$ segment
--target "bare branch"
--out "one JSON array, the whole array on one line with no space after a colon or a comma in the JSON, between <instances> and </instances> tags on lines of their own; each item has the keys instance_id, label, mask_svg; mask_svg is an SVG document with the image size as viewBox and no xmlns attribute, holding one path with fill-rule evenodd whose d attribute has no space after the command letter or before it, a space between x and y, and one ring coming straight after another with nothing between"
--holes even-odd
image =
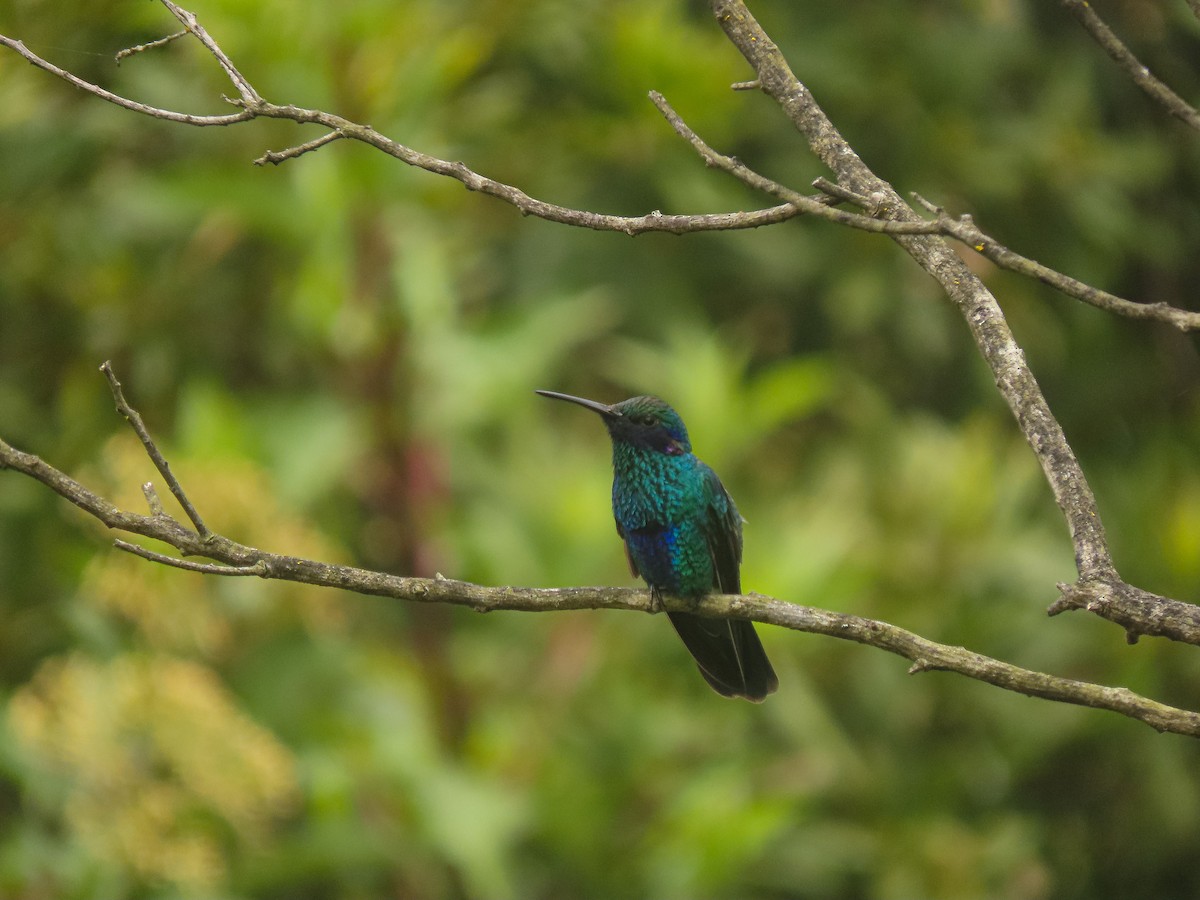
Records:
<instances>
[{"instance_id":1,"label":"bare branch","mask_svg":"<svg viewBox=\"0 0 1200 900\"><path fill-rule=\"evenodd\" d=\"M292 106L279 106L262 101L252 107L258 116L319 124L348 138L363 142L413 167L459 181L469 190L492 196L510 204L525 214L557 223L603 231L618 231L632 236L651 231L663 231L676 234L704 231L752 228L784 221L805 212L792 203L751 212L691 215L669 215L656 211L640 217L616 216L564 207L533 198L520 189L477 173L461 162L445 160L416 150L386 137L370 128L329 113Z\"/></svg>"},{"instance_id":2,"label":"bare branch","mask_svg":"<svg viewBox=\"0 0 1200 900\"><path fill-rule=\"evenodd\" d=\"M238 91L243 100L249 103L257 102L262 98L236 68L228 57L199 23L194 14L181 8L169 0L159 0L183 25L186 30L195 36L200 43L212 54Z\"/></svg>"},{"instance_id":3,"label":"bare branch","mask_svg":"<svg viewBox=\"0 0 1200 900\"><path fill-rule=\"evenodd\" d=\"M979 253L1001 268L1036 279L1073 298L1113 313L1129 318L1155 321L1170 325L1184 332L1200 330L1200 313L1181 309L1165 303L1137 303L1094 287L1057 271L1011 250L983 232L976 226L971 216L952 217L941 207L914 193L913 197L920 206L937 217L930 232L953 238ZM878 209L881 196L867 197L820 176L812 182L813 186L833 198L860 206L873 215ZM911 233L892 228L880 229L886 234ZM860 227L853 220L840 223L853 227Z\"/></svg>"},{"instance_id":4,"label":"bare branch","mask_svg":"<svg viewBox=\"0 0 1200 900\"><path fill-rule=\"evenodd\" d=\"M1089 285L1012 251L982 232L968 214L958 218L951 217L943 212L939 214L944 233L966 244L1001 268L1033 278L1075 299L1123 317L1161 322L1185 332L1200 330L1200 312L1181 309L1162 302L1152 303L1138 303Z\"/></svg>"},{"instance_id":5,"label":"bare branch","mask_svg":"<svg viewBox=\"0 0 1200 900\"><path fill-rule=\"evenodd\" d=\"M1096 12L1087 0L1061 0L1063 6L1068 9L1102 48L1131 78L1138 87L1171 114L1196 130L1200 130L1200 113L1154 75L1126 46ZM1193 5L1193 12L1198 8L1194 0L1189 0Z\"/></svg>"},{"instance_id":6,"label":"bare branch","mask_svg":"<svg viewBox=\"0 0 1200 900\"><path fill-rule=\"evenodd\" d=\"M198 573L225 576L252 576L267 577L267 567L256 563L250 566L234 566L200 563L169 556L117 538L113 543L114 548L133 554L147 560L156 562L175 568Z\"/></svg>"},{"instance_id":7,"label":"bare branch","mask_svg":"<svg viewBox=\"0 0 1200 900\"><path fill-rule=\"evenodd\" d=\"M345 137L344 133L339 130L335 130L315 139L300 145L295 146L282 151L269 151L253 162L257 166L262 166L267 164L278 165L288 160L318 149L326 144Z\"/></svg>"},{"instance_id":8,"label":"bare branch","mask_svg":"<svg viewBox=\"0 0 1200 900\"><path fill-rule=\"evenodd\" d=\"M1095 499L1081 467L1036 382L994 296L942 238L927 234L896 234L892 236L938 284L959 309L1004 398L1033 451L1070 530L1080 578L1117 579ZM784 56L740 0L709 0L716 20L753 68L765 92L775 100L809 144L814 154L832 170L838 183L861 197L879 198L880 216L910 223L923 221L887 182L875 175L844 139L804 85L793 74Z\"/></svg>"},{"instance_id":9,"label":"bare branch","mask_svg":"<svg viewBox=\"0 0 1200 900\"><path fill-rule=\"evenodd\" d=\"M115 401L117 410L130 424L141 441L148 455L167 483L169 488L195 527L198 534L202 538L208 537L209 532L199 514L186 495L149 433L139 413L129 404L124 396L121 384L117 379L110 362L106 361L99 367L108 382ZM153 511L154 502L149 501Z\"/></svg>"},{"instance_id":10,"label":"bare branch","mask_svg":"<svg viewBox=\"0 0 1200 900\"><path fill-rule=\"evenodd\" d=\"M0 35L0 43L13 49L34 64L103 99L156 118L197 126L228 125L260 117L285 118L301 123L322 123L332 130L321 137L281 151L269 151L254 161L255 165L280 164L344 137L366 142L412 166L461 181L468 189L486 193L514 206L523 213L563 224L635 235L653 230L676 233L753 228L781 222L803 213L869 232L902 235L941 234L966 243L1002 268L1033 277L1077 299L1126 317L1164 322L1185 331L1200 330L1200 314L1159 303L1136 303L1092 287L1014 252L980 232L967 218L955 219L930 206L939 218L933 222L901 216L886 216L886 195L877 191L868 198L843 185L819 178L817 186L826 196L808 197L754 172L737 159L717 153L693 132L656 91L650 97L675 130L695 148L708 165L725 171L751 187L785 201L783 205L750 212L672 216L656 211L640 217L611 216L537 201L515 187L479 175L460 163L429 156L378 135L372 129L324 112L266 103L192 13L167 0L160 1L186 28L182 32L119 52L117 60L157 47L191 33L212 54L239 92L241 113L222 116L196 116L151 107L114 94L78 78L31 53L22 43ZM857 204L868 213L864 217L832 208L831 197ZM730 85L735 90L764 90L761 78Z\"/></svg>"},{"instance_id":11,"label":"bare branch","mask_svg":"<svg viewBox=\"0 0 1200 900\"><path fill-rule=\"evenodd\" d=\"M900 221L879 219L838 210L827 205L829 198L809 198L752 170L739 160L716 152L687 125L660 93L651 90L650 98L676 132L693 146L708 166L727 172L748 186L786 201L800 208L804 213L869 232L893 234L937 234L941 229L938 223L920 220Z\"/></svg>"},{"instance_id":12,"label":"bare branch","mask_svg":"<svg viewBox=\"0 0 1200 900\"><path fill-rule=\"evenodd\" d=\"M254 113L246 109L236 113L218 116L199 116L162 109L122 97L76 76L47 61L31 51L22 42L0 34L0 45L10 48L34 65L64 80L78 88L123 108L168 121L197 126L225 126L247 121L255 117Z\"/></svg>"},{"instance_id":13,"label":"bare branch","mask_svg":"<svg viewBox=\"0 0 1200 900\"><path fill-rule=\"evenodd\" d=\"M1000 391L1032 449L1070 529L1079 578L1075 585L1059 587L1063 596L1050 609L1051 615L1080 607L1123 626L1131 639L1149 633L1200 646L1200 608L1141 590L1125 583L1115 570L1093 493L1061 428L1050 409L994 297L941 238L924 235L892 236L941 286L963 315ZM918 218L888 183L877 177L848 145L802 83L798 81L779 50L740 0L710 0L715 18L754 69L765 91L777 102L808 141L813 152L835 172L840 194L856 202L869 201L886 215L906 221ZM943 214L939 217L949 232L984 253L990 245L995 256L1014 262L968 220L953 220ZM1030 272L1036 277L1049 276L1044 267Z\"/></svg>"},{"instance_id":14,"label":"bare branch","mask_svg":"<svg viewBox=\"0 0 1200 900\"><path fill-rule=\"evenodd\" d=\"M1148 592L1117 579L1081 579L1072 585L1058 584L1061 597L1050 606L1048 612L1051 617L1070 610L1086 610L1124 627L1130 644L1136 643L1140 635L1161 636L1194 645L1200 645L1200 607Z\"/></svg>"},{"instance_id":15,"label":"bare branch","mask_svg":"<svg viewBox=\"0 0 1200 900\"><path fill-rule=\"evenodd\" d=\"M651 91L650 97L672 127L693 146L709 166L729 173L751 187L795 204L808 214L863 231L893 235L936 234L952 237L970 247L1002 268L1037 279L1071 297L1125 317L1163 322L1184 331L1200 330L1200 313L1179 309L1164 303L1144 304L1131 301L1093 287L1011 251L978 229L969 215L954 219L942 209L914 194L915 199L928 211L937 215L936 221L883 219L878 218L886 204L884 195L877 192L870 198L822 177L815 180L812 185L826 195L826 200L851 202L866 210L867 216L850 214L831 208L819 208L819 200L804 196L752 170L738 159L718 153L690 128L659 93Z\"/></svg>"},{"instance_id":16,"label":"bare branch","mask_svg":"<svg viewBox=\"0 0 1200 900\"><path fill-rule=\"evenodd\" d=\"M603 231L616 231L632 236L648 232L687 233L748 229L780 223L804 212L791 202L760 210L671 216L656 210L642 216L616 216L565 207L533 198L516 187L479 174L462 163L426 154L387 138L370 128L329 113L290 105L279 105L265 102L191 13L168 0L159 0L214 57L238 90L239 98L228 101L241 108L237 113L218 116L200 116L153 107L118 95L67 72L33 53L20 41L0 35L0 45L9 47L33 64L84 91L126 109L167 121L197 126L225 126L260 118L288 119L299 124L318 124L328 129L330 134L284 151L266 153L255 164L278 163L316 149L338 137L361 141L411 166L459 181L469 190L492 196L516 207L521 213L561 224ZM808 198L810 204L824 205L825 197Z\"/></svg>"},{"instance_id":17,"label":"bare branch","mask_svg":"<svg viewBox=\"0 0 1200 900\"><path fill-rule=\"evenodd\" d=\"M142 485L142 489L152 516L162 516L167 515L152 482L147 482Z\"/></svg>"},{"instance_id":18,"label":"bare branch","mask_svg":"<svg viewBox=\"0 0 1200 900\"><path fill-rule=\"evenodd\" d=\"M968 214L955 219L942 209L915 193L913 198L926 210L935 214L944 234L960 241L1002 268L1040 281L1071 297L1099 308L1129 318L1156 321L1171 325L1182 331L1200 330L1200 313L1177 308L1165 303L1146 304L1130 301L1077 280L1012 251L981 231Z\"/></svg>"},{"instance_id":19,"label":"bare branch","mask_svg":"<svg viewBox=\"0 0 1200 900\"><path fill-rule=\"evenodd\" d=\"M119 66L124 59L131 57L137 54L162 47L176 40L189 34L188 30L182 30L156 40L124 49L115 54L115 62Z\"/></svg>"},{"instance_id":20,"label":"bare branch","mask_svg":"<svg viewBox=\"0 0 1200 900\"><path fill-rule=\"evenodd\" d=\"M202 537L166 515L145 516L121 510L37 457L17 450L0 438L0 469L8 468L34 478L110 528L159 540L184 554L215 560L213 565L170 557L120 539L113 546L148 560L198 573L222 576L254 576L334 588L406 601L460 605L484 612L503 610L538 612L589 609L655 610L649 590L603 587L544 589L508 586L488 587L442 578L412 578L278 554L243 545L215 533ZM910 672L948 671L1028 696L1115 712L1164 731L1200 738L1200 714L1159 703L1123 688L1113 688L1032 671L959 647L941 644L894 625L849 614L797 605L756 594L744 595L710 595L697 603L667 596L659 599L662 609L697 611L713 617L742 618L803 632L824 635L882 649L913 662Z\"/></svg>"},{"instance_id":21,"label":"bare branch","mask_svg":"<svg viewBox=\"0 0 1200 900\"><path fill-rule=\"evenodd\" d=\"M813 187L831 196L843 201L853 203L865 209L871 207L871 199L855 192L824 177L820 176L811 183Z\"/></svg>"}]
</instances>

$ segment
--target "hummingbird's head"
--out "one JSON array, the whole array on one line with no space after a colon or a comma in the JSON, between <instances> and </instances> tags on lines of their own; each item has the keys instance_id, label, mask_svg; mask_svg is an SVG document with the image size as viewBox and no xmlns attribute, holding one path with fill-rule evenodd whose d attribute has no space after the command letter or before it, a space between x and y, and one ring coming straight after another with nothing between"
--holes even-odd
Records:
<instances>
[{"instance_id":1,"label":"hummingbird's head","mask_svg":"<svg viewBox=\"0 0 1200 900\"><path fill-rule=\"evenodd\" d=\"M652 396L637 396L613 405L611 409L615 415L604 418L608 429L614 439L673 455L690 452L691 446L686 428L679 414L663 400Z\"/></svg>"},{"instance_id":2,"label":"hummingbird's head","mask_svg":"<svg viewBox=\"0 0 1200 900\"><path fill-rule=\"evenodd\" d=\"M555 392L539 390L540 395L577 404L593 410L601 416L614 442L669 455L682 455L691 452L691 445L686 428L679 414L663 400L650 396L636 396L612 405Z\"/></svg>"}]
</instances>

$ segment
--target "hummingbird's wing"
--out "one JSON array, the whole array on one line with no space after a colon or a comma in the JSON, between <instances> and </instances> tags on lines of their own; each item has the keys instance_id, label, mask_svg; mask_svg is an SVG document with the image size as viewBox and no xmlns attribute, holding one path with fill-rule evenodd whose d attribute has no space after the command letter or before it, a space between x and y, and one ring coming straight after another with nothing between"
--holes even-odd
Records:
<instances>
[{"instance_id":1,"label":"hummingbird's wing","mask_svg":"<svg viewBox=\"0 0 1200 900\"><path fill-rule=\"evenodd\" d=\"M668 616L680 637L696 662L701 674L714 690L725 696L739 696L759 703L778 687L778 680L751 621L737 619L715 619L682 612L670 612ZM707 506L704 532L713 568L713 590L723 593L740 594L740 564L742 553L742 519L733 501L715 473L704 465Z\"/></svg>"},{"instance_id":2,"label":"hummingbird's wing","mask_svg":"<svg viewBox=\"0 0 1200 900\"><path fill-rule=\"evenodd\" d=\"M632 576L636 578L641 576L632 554L624 531L619 522L616 522L616 529L621 540L628 566Z\"/></svg>"},{"instance_id":3,"label":"hummingbird's wing","mask_svg":"<svg viewBox=\"0 0 1200 900\"><path fill-rule=\"evenodd\" d=\"M703 466L706 482L707 516L705 533L714 572L713 589L721 593L740 594L740 566L743 546L742 519L733 501L717 475L709 467Z\"/></svg>"}]
</instances>

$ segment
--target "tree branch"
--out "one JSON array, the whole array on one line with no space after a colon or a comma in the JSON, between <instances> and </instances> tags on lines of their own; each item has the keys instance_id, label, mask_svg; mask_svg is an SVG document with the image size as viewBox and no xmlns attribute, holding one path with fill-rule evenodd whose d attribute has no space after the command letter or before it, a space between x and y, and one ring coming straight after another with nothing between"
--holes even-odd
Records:
<instances>
[{"instance_id":1,"label":"tree branch","mask_svg":"<svg viewBox=\"0 0 1200 900\"><path fill-rule=\"evenodd\" d=\"M269 151L253 162L257 166L262 166L267 164L279 165L288 160L318 149L326 144L345 137L344 133L339 130L335 130L315 139L282 151Z\"/></svg>"},{"instance_id":2,"label":"tree branch","mask_svg":"<svg viewBox=\"0 0 1200 900\"><path fill-rule=\"evenodd\" d=\"M1196 130L1200 130L1200 113L1154 75L1126 46L1096 12L1087 0L1061 0L1062 4L1080 23L1096 42L1130 77L1139 88L1171 114Z\"/></svg>"},{"instance_id":3,"label":"tree branch","mask_svg":"<svg viewBox=\"0 0 1200 900\"><path fill-rule=\"evenodd\" d=\"M119 66L124 59L129 58L137 54L162 47L182 37L186 37L189 33L186 29L171 34L159 39L124 49L115 54L114 61Z\"/></svg>"},{"instance_id":4,"label":"tree branch","mask_svg":"<svg viewBox=\"0 0 1200 900\"><path fill-rule=\"evenodd\" d=\"M1200 312L1180 309L1165 303L1139 303L1122 298L1077 280L1011 250L980 230L969 214L956 218L918 195L913 198L924 208L937 216L940 232L965 244L1001 268L1033 278L1069 296L1096 307L1128 318L1158 321L1172 326L1184 332L1200 330Z\"/></svg>"},{"instance_id":5,"label":"tree branch","mask_svg":"<svg viewBox=\"0 0 1200 900\"><path fill-rule=\"evenodd\" d=\"M229 58L200 24L194 14L178 6L170 0L160 0L163 6L167 8L202 45L211 53L239 93L245 103L254 103L261 100L260 96L233 64Z\"/></svg>"},{"instance_id":6,"label":"tree branch","mask_svg":"<svg viewBox=\"0 0 1200 900\"><path fill-rule=\"evenodd\" d=\"M993 295L942 239L927 235L897 235L892 237L942 286L964 316L999 389L1035 453L1071 531L1080 576L1112 571L1112 564L1094 497L1061 429L1039 389ZM791 71L783 55L740 0L711 0L716 19L756 72L763 88L780 106L805 138L816 155L835 172L837 182L864 197L878 197L880 214L901 221L920 221L917 215L887 182L875 175L845 141L806 88Z\"/></svg>"},{"instance_id":7,"label":"tree branch","mask_svg":"<svg viewBox=\"0 0 1200 900\"><path fill-rule=\"evenodd\" d=\"M167 566L202 574L209 574L225 576L251 576L268 577L267 567L257 563L249 566L234 566L200 563L181 559L153 551L139 545L116 538L113 543L114 548L124 551L147 560L160 563Z\"/></svg>"},{"instance_id":8,"label":"tree branch","mask_svg":"<svg viewBox=\"0 0 1200 900\"><path fill-rule=\"evenodd\" d=\"M201 537L206 537L210 533L195 508L186 495L178 481L171 471L169 465L151 438L139 413L129 405L123 393L123 389L112 368L110 360L99 366L108 383L116 405L116 409L129 423L141 441L147 453ZM153 511L157 497L151 500L151 493L147 491L147 498Z\"/></svg>"},{"instance_id":9,"label":"tree branch","mask_svg":"<svg viewBox=\"0 0 1200 900\"><path fill-rule=\"evenodd\" d=\"M825 178L814 179L813 185L831 200L850 202L867 211L868 215L855 215L832 208L822 208L809 198L752 170L738 159L718 153L693 131L658 92L652 91L649 96L675 131L692 145L708 166L728 173L750 187L791 203L810 215L863 231L893 235L939 235L954 238L1004 269L1036 279L1075 299L1125 317L1163 322L1186 332L1200 329L1200 313L1177 308L1165 303L1144 304L1128 300L1091 286L1012 251L981 231L968 214L955 218L918 195L913 196L922 207L937 217L934 221L877 218L887 199L882 193L869 198Z\"/></svg>"},{"instance_id":10,"label":"tree branch","mask_svg":"<svg viewBox=\"0 0 1200 900\"><path fill-rule=\"evenodd\" d=\"M774 196L798 207L804 212L813 216L868 232L892 234L936 234L943 230L938 222L888 220L850 213L822 204L821 200L805 196L756 172L734 157L724 155L715 151L688 126L659 92L650 91L650 99L675 131L692 145L708 166L730 174L751 188ZM831 198L823 196L826 205Z\"/></svg>"},{"instance_id":11,"label":"tree branch","mask_svg":"<svg viewBox=\"0 0 1200 900\"><path fill-rule=\"evenodd\" d=\"M323 111L267 102L255 90L192 14L168 0L159 0L216 59L237 90L240 97L227 101L241 108L236 114L201 116L153 107L118 95L63 70L29 50L22 42L0 34L0 45L8 47L34 65L91 94L116 105L161 120L202 127L231 125L259 118L287 119L300 124L318 124L330 130L328 135L282 151L271 151L254 162L280 164L341 137L365 143L415 168L459 181L469 190L489 195L512 205L523 214L566 225L636 235L648 232L686 233L748 229L785 222L805 211L791 203L750 211L669 216L657 210L642 216L617 216L565 207L533 198L516 187L479 174L462 163L426 154L383 136L371 128ZM830 198L820 195L807 199L807 208L827 206ZM153 44L131 49L140 50Z\"/></svg>"},{"instance_id":12,"label":"tree branch","mask_svg":"<svg viewBox=\"0 0 1200 900\"><path fill-rule=\"evenodd\" d=\"M0 44L13 50L32 64L64 80L78 88L123 108L167 121L196 126L225 126L247 121L255 117L254 113L246 109L239 112L220 116L200 116L153 107L118 95L82 79L42 58L28 49L23 42L0 34Z\"/></svg>"},{"instance_id":13,"label":"tree branch","mask_svg":"<svg viewBox=\"0 0 1200 900\"><path fill-rule=\"evenodd\" d=\"M1126 628L1129 635L1158 634L1189 643L1198 644L1197 607L1130 588L1121 579L1113 563L1094 495L1068 441L1034 378L994 296L940 236L893 234L893 238L942 288L962 314L998 388L1035 455L1068 526L1075 552L1078 592L1095 592L1095 585L1106 585L1105 602L1078 603L1060 599L1051 612L1083 607ZM709 0L715 18L755 72L762 89L776 101L816 154L833 172L839 185L861 197L870 198L879 215L902 222L921 221L890 184L873 173L843 138L804 85L795 77L782 53L747 9L743 0ZM1073 597L1072 588L1065 588L1063 598Z\"/></svg>"},{"instance_id":14,"label":"tree branch","mask_svg":"<svg viewBox=\"0 0 1200 900\"><path fill-rule=\"evenodd\" d=\"M1164 322L1185 331L1200 330L1200 313L1181 310L1164 303L1138 303L1112 295L1016 254L980 232L966 215L958 220L940 213L935 222L898 216L883 217L885 194L862 201L851 188L825 181L821 195L807 196L756 173L734 158L717 153L694 133L656 91L650 97L678 134L688 140L709 166L727 172L753 188L785 201L782 205L748 212L664 216L659 210L640 217L614 216L563 207L532 198L516 187L480 175L463 164L430 156L383 137L368 127L322 111L269 103L263 99L191 13L168 0L159 0L185 26L185 30L117 53L117 60L153 49L190 33L215 57L241 98L227 101L242 108L240 113L221 116L199 116L155 108L119 96L68 73L28 50L21 42L0 35L0 45L8 46L33 64L94 95L128 109L169 121L198 126L231 125L261 117L289 119L299 124L316 123L331 129L326 135L280 151L269 151L253 161L255 165L279 165L344 137L366 143L411 166L460 181L469 190L482 192L518 208L522 213L565 225L636 235L647 232L685 233L747 229L776 224L805 213L863 231L896 235L943 235L957 239L1003 268L1040 280L1072 297L1123 316ZM860 205L869 214L859 215L832 208L838 198ZM732 84L734 90L764 89L760 79Z\"/></svg>"},{"instance_id":15,"label":"tree branch","mask_svg":"<svg viewBox=\"0 0 1200 900\"><path fill-rule=\"evenodd\" d=\"M954 672L1000 688L1038 698L1116 712L1162 731L1200 738L1200 713L1171 707L1129 691L1035 672L966 649L935 642L895 625L850 614L793 604L761 595L711 595L695 602L665 595L657 605L648 590L610 587L547 589L507 586L489 587L443 578L413 578L279 554L245 545L210 531L193 531L162 511L154 493L146 487L151 516L122 510L31 453L21 452L0 438L0 469L10 469L37 480L113 530L155 539L188 556L198 556L215 562L199 563L159 553L118 538L113 542L116 548L154 562L202 574L222 576L252 576L347 590L357 593L416 602L453 604L484 612L503 610L536 612L589 609L695 611L718 618L741 618L798 631L823 635L875 647L911 661L910 674L934 670ZM101 367L118 401L118 409L138 434L149 457L164 475L177 498L185 495L135 409L126 402L110 365Z\"/></svg>"},{"instance_id":16,"label":"tree branch","mask_svg":"<svg viewBox=\"0 0 1200 900\"><path fill-rule=\"evenodd\" d=\"M1200 607L1143 590L1116 578L1081 579L1072 585L1058 584L1061 595L1049 608L1048 614L1054 616L1069 610L1086 610L1126 628L1129 643L1136 643L1140 635L1159 636L1194 645L1200 645Z\"/></svg>"}]
</instances>

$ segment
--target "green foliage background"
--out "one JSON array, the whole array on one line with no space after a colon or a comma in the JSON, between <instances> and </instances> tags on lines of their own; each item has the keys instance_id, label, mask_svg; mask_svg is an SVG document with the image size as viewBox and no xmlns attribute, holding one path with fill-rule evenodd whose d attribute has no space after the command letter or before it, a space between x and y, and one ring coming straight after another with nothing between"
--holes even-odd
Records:
<instances>
[{"instance_id":1,"label":"green foliage background","mask_svg":"<svg viewBox=\"0 0 1200 900\"><path fill-rule=\"evenodd\" d=\"M1153 639L1129 648L1117 629L1081 614L1045 619L1056 581L1072 579L1072 549L1048 491L953 309L890 242L804 220L744 234L623 237L548 225L360 147L339 143L275 169L249 165L256 156L317 136L284 122L199 131L146 119L91 99L7 54L0 55L0 434L136 509L152 470L116 415L96 366L110 358L211 526L248 544L405 573L537 586L629 582L608 511L607 440L592 417L536 399L537 386L609 399L657 392L683 412L699 452L721 472L748 519L744 584L782 598L873 616L1036 669L1126 686L1176 704L1200 707L1200 656ZM205 579L114 554L107 535L32 481L0 474L0 897L623 898L1193 898L1199 893L1200 747L1111 715L1033 701L947 675L906 676L904 662L859 646L763 629L782 687L762 708L720 700L703 685L664 621L611 612L479 616L243 579ZM561 204L625 214L730 210L770 204L702 166L645 100L657 88L712 145L799 187L823 173L766 97L727 90L748 71L700 5L673 0L348 0L339 4L196 0L199 18L268 99L327 109ZM1027 0L886 4L764 0L753 8L846 136L882 177L962 212L1017 250L1128 297L1196 307L1199 140L1149 104L1060 8ZM972 259L1000 299L1096 490L1124 576L1152 590L1200 602L1199 369L1193 338L1110 317ZM215 113L228 86L199 47L185 40L113 67L114 51L164 35L174 24L156 3L14 0L0 9L0 30L86 78L156 105ZM1198 25L1181 2L1105 9L1153 69L1196 98Z\"/></svg>"}]
</instances>

